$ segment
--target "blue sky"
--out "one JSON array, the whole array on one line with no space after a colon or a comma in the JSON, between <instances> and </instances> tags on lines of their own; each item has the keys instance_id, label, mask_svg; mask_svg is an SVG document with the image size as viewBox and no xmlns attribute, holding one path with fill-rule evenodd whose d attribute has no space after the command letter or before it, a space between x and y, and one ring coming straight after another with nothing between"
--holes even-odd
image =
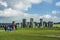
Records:
<instances>
[{"instance_id":1,"label":"blue sky","mask_svg":"<svg viewBox=\"0 0 60 40\"><path fill-rule=\"evenodd\" d=\"M32 13L37 13L43 15L45 14L43 13L50 13L50 15L52 10L56 10L60 11L60 7L58 6L56 6L56 2L59 2L60 0L53 0L53 2L51 3L43 2L39 4L33 4L32 8L28 10L30 11L27 12Z\"/></svg>"},{"instance_id":2,"label":"blue sky","mask_svg":"<svg viewBox=\"0 0 60 40\"><path fill-rule=\"evenodd\" d=\"M1 24L2 22L6 23L7 22L8 23L14 21L18 22L22 22L22 19L25 18L27 19L28 22L30 18L34 18L34 21L38 22L40 18L43 18L44 21L51 21L56 22L60 22L60 0L0 0L0 20Z\"/></svg>"}]
</instances>

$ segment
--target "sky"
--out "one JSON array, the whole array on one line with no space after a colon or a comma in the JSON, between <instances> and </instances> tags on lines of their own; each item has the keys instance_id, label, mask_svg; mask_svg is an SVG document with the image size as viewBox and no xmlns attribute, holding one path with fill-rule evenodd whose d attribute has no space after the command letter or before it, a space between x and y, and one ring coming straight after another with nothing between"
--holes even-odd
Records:
<instances>
[{"instance_id":1,"label":"sky","mask_svg":"<svg viewBox=\"0 0 60 40\"><path fill-rule=\"evenodd\" d=\"M34 21L39 22L40 18L44 19L42 20L49 22L47 21L60 22L60 0L0 0L0 23L11 23L12 21L21 22L22 22L23 17L24 18L28 20L26 21L30 21L30 18L34 18Z\"/></svg>"}]
</instances>

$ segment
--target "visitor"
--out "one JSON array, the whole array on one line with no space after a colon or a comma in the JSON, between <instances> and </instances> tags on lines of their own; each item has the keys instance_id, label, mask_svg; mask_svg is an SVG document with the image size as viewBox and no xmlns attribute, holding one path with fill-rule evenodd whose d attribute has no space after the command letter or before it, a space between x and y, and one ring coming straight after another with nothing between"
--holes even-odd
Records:
<instances>
[{"instance_id":1,"label":"visitor","mask_svg":"<svg viewBox=\"0 0 60 40\"><path fill-rule=\"evenodd\" d=\"M11 24L8 28L9 31L12 31L12 27Z\"/></svg>"},{"instance_id":2,"label":"visitor","mask_svg":"<svg viewBox=\"0 0 60 40\"><path fill-rule=\"evenodd\" d=\"M8 26L7 24L4 28L5 32L6 31L8 30Z\"/></svg>"}]
</instances>

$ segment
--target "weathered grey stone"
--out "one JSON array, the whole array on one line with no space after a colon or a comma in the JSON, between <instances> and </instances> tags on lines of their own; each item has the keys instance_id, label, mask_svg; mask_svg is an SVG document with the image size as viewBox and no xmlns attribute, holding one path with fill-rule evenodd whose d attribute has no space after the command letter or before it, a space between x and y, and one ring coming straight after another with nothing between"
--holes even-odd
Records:
<instances>
[{"instance_id":1,"label":"weathered grey stone","mask_svg":"<svg viewBox=\"0 0 60 40\"><path fill-rule=\"evenodd\" d=\"M23 24L21 22L21 28L23 28Z\"/></svg>"},{"instance_id":2,"label":"weathered grey stone","mask_svg":"<svg viewBox=\"0 0 60 40\"><path fill-rule=\"evenodd\" d=\"M43 19L40 19L40 27L43 28Z\"/></svg>"},{"instance_id":3,"label":"weathered grey stone","mask_svg":"<svg viewBox=\"0 0 60 40\"><path fill-rule=\"evenodd\" d=\"M51 28L53 27L53 22L49 21L48 23L48 27Z\"/></svg>"},{"instance_id":4,"label":"weathered grey stone","mask_svg":"<svg viewBox=\"0 0 60 40\"><path fill-rule=\"evenodd\" d=\"M16 24L15 21L12 21L12 24Z\"/></svg>"},{"instance_id":5,"label":"weathered grey stone","mask_svg":"<svg viewBox=\"0 0 60 40\"><path fill-rule=\"evenodd\" d=\"M21 23L16 23L17 27L20 28L21 28Z\"/></svg>"},{"instance_id":6,"label":"weathered grey stone","mask_svg":"<svg viewBox=\"0 0 60 40\"><path fill-rule=\"evenodd\" d=\"M35 26L35 28L38 28L38 23L36 22L34 22Z\"/></svg>"},{"instance_id":7,"label":"weathered grey stone","mask_svg":"<svg viewBox=\"0 0 60 40\"><path fill-rule=\"evenodd\" d=\"M30 18L30 23L29 28L33 28L34 24L33 26L34 21L33 23L33 18Z\"/></svg>"},{"instance_id":8,"label":"weathered grey stone","mask_svg":"<svg viewBox=\"0 0 60 40\"><path fill-rule=\"evenodd\" d=\"M27 28L29 28L30 22L27 22Z\"/></svg>"},{"instance_id":9,"label":"weathered grey stone","mask_svg":"<svg viewBox=\"0 0 60 40\"><path fill-rule=\"evenodd\" d=\"M47 27L47 22L44 21L43 24L44 27Z\"/></svg>"},{"instance_id":10,"label":"weathered grey stone","mask_svg":"<svg viewBox=\"0 0 60 40\"><path fill-rule=\"evenodd\" d=\"M24 29L26 26L26 19L23 19L22 26Z\"/></svg>"}]
</instances>

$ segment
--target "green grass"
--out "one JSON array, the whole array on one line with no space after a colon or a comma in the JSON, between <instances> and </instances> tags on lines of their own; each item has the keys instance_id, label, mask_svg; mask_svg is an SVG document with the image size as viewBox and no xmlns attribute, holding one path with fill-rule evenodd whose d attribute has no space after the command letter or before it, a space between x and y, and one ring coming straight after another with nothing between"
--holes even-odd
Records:
<instances>
[{"instance_id":1,"label":"green grass","mask_svg":"<svg viewBox=\"0 0 60 40\"><path fill-rule=\"evenodd\" d=\"M54 27L60 27L60 24L54 24Z\"/></svg>"},{"instance_id":2,"label":"green grass","mask_svg":"<svg viewBox=\"0 0 60 40\"><path fill-rule=\"evenodd\" d=\"M50 29L48 29L44 28L46 29L34 28L35 29L31 28L30 29L28 28L24 28L26 29L23 28L16 30L9 32L11 31L8 31L4 32L6 31L0 32L0 40L60 40L60 37L53 37L43 36L46 35L55 35L60 36L60 30Z\"/></svg>"},{"instance_id":3,"label":"green grass","mask_svg":"<svg viewBox=\"0 0 60 40\"><path fill-rule=\"evenodd\" d=\"M5 28L0 28L0 36L0 40L60 40L60 37L58 37L56 36L60 36L60 24L54 24L55 27L53 28L46 28L48 27L42 28L18 28L17 30L9 31L4 32L6 31L1 31L2 30ZM55 35L56 37L53 37L49 35ZM49 36L46 36L47 35Z\"/></svg>"}]
</instances>

